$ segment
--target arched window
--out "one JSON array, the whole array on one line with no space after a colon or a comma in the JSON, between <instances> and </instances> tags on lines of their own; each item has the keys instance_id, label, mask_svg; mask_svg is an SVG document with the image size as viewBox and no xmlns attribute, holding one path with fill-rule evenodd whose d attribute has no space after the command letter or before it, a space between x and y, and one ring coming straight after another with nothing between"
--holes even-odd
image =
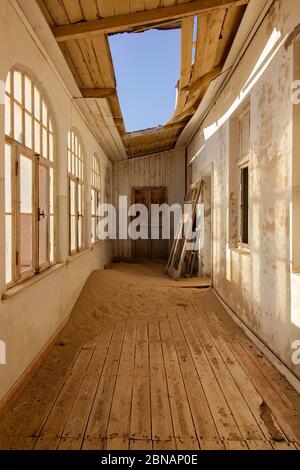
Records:
<instances>
[{"instance_id":1,"label":"arched window","mask_svg":"<svg viewBox=\"0 0 300 470\"><path fill-rule=\"evenodd\" d=\"M28 74L15 69L8 73L5 90L5 216L6 238L6 283L10 285L44 270L55 263L55 214L54 191L54 137L53 122L47 105L41 91Z\"/></svg>"},{"instance_id":2,"label":"arched window","mask_svg":"<svg viewBox=\"0 0 300 470\"><path fill-rule=\"evenodd\" d=\"M84 248L84 161L82 145L79 137L75 131L71 130L68 136L68 169L69 191L69 249L70 255L80 251Z\"/></svg>"},{"instance_id":3,"label":"arched window","mask_svg":"<svg viewBox=\"0 0 300 470\"><path fill-rule=\"evenodd\" d=\"M97 228L100 221L99 210L99 206L101 202L101 176L100 165L98 157L94 153L92 161L91 180L91 235L92 243L96 243L99 239Z\"/></svg>"}]
</instances>

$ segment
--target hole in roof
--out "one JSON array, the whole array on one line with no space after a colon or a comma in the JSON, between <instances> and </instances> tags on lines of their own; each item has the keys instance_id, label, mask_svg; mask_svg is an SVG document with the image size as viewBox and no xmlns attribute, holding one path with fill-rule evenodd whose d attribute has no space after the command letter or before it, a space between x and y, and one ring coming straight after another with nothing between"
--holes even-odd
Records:
<instances>
[{"instance_id":1,"label":"hole in roof","mask_svg":"<svg viewBox=\"0 0 300 470\"><path fill-rule=\"evenodd\" d=\"M170 30L152 30L141 33L121 34L110 36L109 39L116 77L119 99L127 133L142 130L165 124L174 114L176 99L176 88L180 75L180 28Z\"/></svg>"}]
</instances>

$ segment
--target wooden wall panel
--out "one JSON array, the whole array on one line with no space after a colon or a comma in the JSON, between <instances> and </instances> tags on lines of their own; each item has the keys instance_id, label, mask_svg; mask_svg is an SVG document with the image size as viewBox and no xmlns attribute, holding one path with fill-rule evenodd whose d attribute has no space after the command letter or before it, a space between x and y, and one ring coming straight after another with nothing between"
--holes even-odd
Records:
<instances>
[{"instance_id":1,"label":"wooden wall panel","mask_svg":"<svg viewBox=\"0 0 300 470\"><path fill-rule=\"evenodd\" d=\"M181 150L174 150L153 155L114 163L113 170L114 205L118 210L119 202L119 196L128 196L128 205L132 205L132 189L146 187L167 187L168 203L172 204L176 202L182 203L182 199L184 196L184 156ZM114 256L128 258L132 257L132 244L131 240L119 240L114 243Z\"/></svg>"}]
</instances>

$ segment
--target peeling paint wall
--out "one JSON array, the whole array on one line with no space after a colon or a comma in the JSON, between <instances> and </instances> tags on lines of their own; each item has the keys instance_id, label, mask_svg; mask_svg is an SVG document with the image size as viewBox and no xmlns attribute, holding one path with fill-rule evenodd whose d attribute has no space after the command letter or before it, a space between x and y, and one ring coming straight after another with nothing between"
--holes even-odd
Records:
<instances>
[{"instance_id":1,"label":"peeling paint wall","mask_svg":"<svg viewBox=\"0 0 300 470\"><path fill-rule=\"evenodd\" d=\"M53 113L57 140L56 155L57 223L58 234L57 259L63 266L56 271L47 273L46 277L31 285L10 300L0 301L0 340L6 344L6 365L0 365L0 401L10 390L45 346L70 313L87 278L93 270L103 268L111 259L111 243L106 242L88 250L79 257L66 264L68 256L68 215L67 150L68 133L71 127L77 128L83 142L85 158L87 182L89 178L93 153L97 153L101 161L103 197L104 198L104 181L106 168L111 167L109 160L95 140L55 72L8 0L0 0L0 40L1 46L0 69L0 80L5 83L8 72L15 65L26 69L36 81L47 98ZM4 214L4 117L4 105L0 104L0 111L0 243L0 296L5 289L5 237ZM87 184L85 198L87 221L89 221L90 207L90 190ZM90 228L86 225L87 249L90 244ZM4 97L4 87L1 87L1 104Z\"/></svg>"},{"instance_id":2,"label":"peeling paint wall","mask_svg":"<svg viewBox=\"0 0 300 470\"><path fill-rule=\"evenodd\" d=\"M225 114L236 99L250 76L274 30L280 31L281 36L256 73L260 72L280 42L288 36L300 22L300 3L296 0L276 0L235 72L188 147L188 161L193 161L191 171L193 181L198 181L210 165L213 169L213 269L214 287L223 299L259 338L300 378L300 367L292 363L293 342L300 339L300 316L299 275L296 271L295 245L299 246L300 233L294 230L294 250L292 250L292 213L296 214L296 200L294 195L299 193L299 178L294 178L299 168L299 140L295 118L297 111L291 101L293 80L299 79L296 73L300 68L295 68L295 45L291 42L288 48L281 46L262 75L254 85L247 98L250 102L251 138L250 195L250 252L232 248L230 197L231 157L233 151L231 139L231 117L205 142L202 131L218 121ZM206 148L197 155L204 144Z\"/></svg>"}]
</instances>

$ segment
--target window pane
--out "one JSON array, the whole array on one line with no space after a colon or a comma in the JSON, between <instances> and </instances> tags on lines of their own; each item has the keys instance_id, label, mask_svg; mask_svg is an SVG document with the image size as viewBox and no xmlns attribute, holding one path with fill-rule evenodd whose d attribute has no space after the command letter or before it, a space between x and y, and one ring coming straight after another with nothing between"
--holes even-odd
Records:
<instances>
[{"instance_id":1,"label":"window pane","mask_svg":"<svg viewBox=\"0 0 300 470\"><path fill-rule=\"evenodd\" d=\"M49 134L49 158L52 163L54 160L54 147L53 138L53 134Z\"/></svg>"},{"instance_id":2,"label":"window pane","mask_svg":"<svg viewBox=\"0 0 300 470\"><path fill-rule=\"evenodd\" d=\"M32 119L31 115L26 112L25 113L25 146L29 148L32 148Z\"/></svg>"},{"instance_id":3,"label":"window pane","mask_svg":"<svg viewBox=\"0 0 300 470\"><path fill-rule=\"evenodd\" d=\"M79 214L82 214L82 185L80 184L78 184L78 210Z\"/></svg>"},{"instance_id":4,"label":"window pane","mask_svg":"<svg viewBox=\"0 0 300 470\"><path fill-rule=\"evenodd\" d=\"M72 172L71 159L71 153L72 152L68 151L68 172L70 173Z\"/></svg>"},{"instance_id":5,"label":"window pane","mask_svg":"<svg viewBox=\"0 0 300 470\"><path fill-rule=\"evenodd\" d=\"M96 241L96 220L94 216L92 219L92 243L95 243Z\"/></svg>"},{"instance_id":6,"label":"window pane","mask_svg":"<svg viewBox=\"0 0 300 470\"><path fill-rule=\"evenodd\" d=\"M71 180L70 185L70 214L73 216L75 216L76 207L75 200L75 182Z\"/></svg>"},{"instance_id":7,"label":"window pane","mask_svg":"<svg viewBox=\"0 0 300 470\"><path fill-rule=\"evenodd\" d=\"M26 157L21 155L20 158L20 209L21 213L26 214L32 213L32 161Z\"/></svg>"},{"instance_id":8,"label":"window pane","mask_svg":"<svg viewBox=\"0 0 300 470\"><path fill-rule=\"evenodd\" d=\"M46 106L44 102L42 104L42 122L45 127L48 127L48 111Z\"/></svg>"},{"instance_id":9,"label":"window pane","mask_svg":"<svg viewBox=\"0 0 300 470\"><path fill-rule=\"evenodd\" d=\"M46 167L39 165L39 211L40 215L39 226L39 264L40 266L48 263L48 219L49 211L48 194L49 190L48 185L48 172Z\"/></svg>"},{"instance_id":10,"label":"window pane","mask_svg":"<svg viewBox=\"0 0 300 470\"><path fill-rule=\"evenodd\" d=\"M14 107L14 139L19 142L22 143L23 139L22 130L22 109L19 105L15 104Z\"/></svg>"},{"instance_id":11,"label":"window pane","mask_svg":"<svg viewBox=\"0 0 300 470\"><path fill-rule=\"evenodd\" d=\"M54 178L54 172L53 168L50 168L50 202L49 200L50 206L50 214L54 214Z\"/></svg>"},{"instance_id":12,"label":"window pane","mask_svg":"<svg viewBox=\"0 0 300 470\"><path fill-rule=\"evenodd\" d=\"M78 248L82 248L82 220L81 217L78 221Z\"/></svg>"},{"instance_id":13,"label":"window pane","mask_svg":"<svg viewBox=\"0 0 300 470\"><path fill-rule=\"evenodd\" d=\"M21 215L20 218L20 272L23 273L27 271L32 269L32 214L28 215Z\"/></svg>"},{"instance_id":14,"label":"window pane","mask_svg":"<svg viewBox=\"0 0 300 470\"><path fill-rule=\"evenodd\" d=\"M5 244L6 254L5 252L6 268L6 283L8 283L12 281L12 216L10 215L6 215L5 220L5 238L6 236Z\"/></svg>"},{"instance_id":15,"label":"window pane","mask_svg":"<svg viewBox=\"0 0 300 470\"><path fill-rule=\"evenodd\" d=\"M92 194L91 197L92 201L91 214L92 216L96 215L96 195L95 190L92 190Z\"/></svg>"},{"instance_id":16,"label":"window pane","mask_svg":"<svg viewBox=\"0 0 300 470\"><path fill-rule=\"evenodd\" d=\"M32 112L32 87L31 80L27 77L25 77L25 106L26 110L30 113Z\"/></svg>"},{"instance_id":17,"label":"window pane","mask_svg":"<svg viewBox=\"0 0 300 470\"><path fill-rule=\"evenodd\" d=\"M12 163L11 158L12 160L12 155L11 146L6 144L5 147L5 212L7 213L11 213L12 211Z\"/></svg>"},{"instance_id":18,"label":"window pane","mask_svg":"<svg viewBox=\"0 0 300 470\"><path fill-rule=\"evenodd\" d=\"M47 139L48 135L47 131L44 127L42 131L43 151L43 157L47 159L48 157L48 143Z\"/></svg>"},{"instance_id":19,"label":"window pane","mask_svg":"<svg viewBox=\"0 0 300 470\"><path fill-rule=\"evenodd\" d=\"M35 118L39 120L40 121L41 110L40 107L40 93L37 88L34 88L34 112Z\"/></svg>"},{"instance_id":20,"label":"window pane","mask_svg":"<svg viewBox=\"0 0 300 470\"><path fill-rule=\"evenodd\" d=\"M22 76L20 72L16 71L14 73L14 97L18 102L22 104L23 103L22 98Z\"/></svg>"},{"instance_id":21,"label":"window pane","mask_svg":"<svg viewBox=\"0 0 300 470\"><path fill-rule=\"evenodd\" d=\"M11 100L6 94L5 99L5 134L9 136L11 135Z\"/></svg>"},{"instance_id":22,"label":"window pane","mask_svg":"<svg viewBox=\"0 0 300 470\"><path fill-rule=\"evenodd\" d=\"M249 171L248 167L242 169L241 173L242 195L242 231L242 243L247 244L249 243Z\"/></svg>"},{"instance_id":23,"label":"window pane","mask_svg":"<svg viewBox=\"0 0 300 470\"><path fill-rule=\"evenodd\" d=\"M48 216L44 216L46 218L42 217L39 223L39 267L48 263Z\"/></svg>"},{"instance_id":24,"label":"window pane","mask_svg":"<svg viewBox=\"0 0 300 470\"><path fill-rule=\"evenodd\" d=\"M71 216L70 223L70 233L71 251L77 250L76 249L76 223L75 216Z\"/></svg>"},{"instance_id":25,"label":"window pane","mask_svg":"<svg viewBox=\"0 0 300 470\"><path fill-rule=\"evenodd\" d=\"M35 149L34 149L37 154L40 154L41 149L40 146L41 131L41 127L39 123L35 121Z\"/></svg>"},{"instance_id":26,"label":"window pane","mask_svg":"<svg viewBox=\"0 0 300 470\"><path fill-rule=\"evenodd\" d=\"M11 92L11 72L9 72L7 76L6 83L5 91L10 94Z\"/></svg>"}]
</instances>

